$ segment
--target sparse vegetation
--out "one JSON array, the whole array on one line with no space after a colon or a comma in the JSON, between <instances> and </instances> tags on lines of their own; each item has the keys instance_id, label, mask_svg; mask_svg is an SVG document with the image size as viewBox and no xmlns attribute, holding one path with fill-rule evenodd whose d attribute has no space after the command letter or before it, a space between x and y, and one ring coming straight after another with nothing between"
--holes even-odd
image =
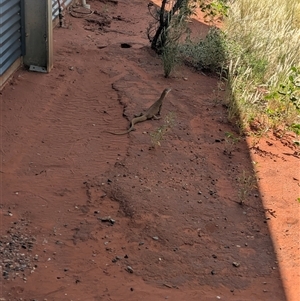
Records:
<instances>
[{"instance_id":1,"label":"sparse vegetation","mask_svg":"<svg viewBox=\"0 0 300 301\"><path fill-rule=\"evenodd\" d=\"M225 145L224 154L231 156L236 146L236 145L240 140L240 138L235 136L234 134L230 132L226 132L225 135Z\"/></svg>"},{"instance_id":2,"label":"sparse vegetation","mask_svg":"<svg viewBox=\"0 0 300 301\"><path fill-rule=\"evenodd\" d=\"M165 46L169 43L174 43L179 39L186 28L186 23L196 7L195 5L196 1L194 0L162 0L161 7L157 7L150 3L148 5L148 9L154 20L149 26L147 31L148 37L151 43L151 48L158 53L162 53Z\"/></svg>"},{"instance_id":3,"label":"sparse vegetation","mask_svg":"<svg viewBox=\"0 0 300 301\"><path fill-rule=\"evenodd\" d=\"M229 110L229 117L242 131L252 131L266 134L270 129L282 136L289 130L298 131L300 120L300 4L297 0L280 1L266 0L267 1L251 0L230 1L222 0L180 0L167 2L163 0L160 9L152 8L152 15L155 19L156 25L149 26L148 35L153 49L162 55L165 76L168 77L176 65L182 61L186 62L200 70L218 73L221 79L227 82L227 95ZM188 33L188 22L197 7L201 8L211 26L216 19L224 18L224 31L213 27L204 39L191 40L188 34L186 40L182 40L183 34Z\"/></svg>"},{"instance_id":4,"label":"sparse vegetation","mask_svg":"<svg viewBox=\"0 0 300 301\"><path fill-rule=\"evenodd\" d=\"M227 0L170 0L172 1L163 0L160 8L155 7L152 3L148 5L149 11L154 20L149 26L147 31L151 46L156 52L162 55L165 77L168 77L178 63L185 59L191 58L192 62L206 69L210 68L215 69L215 64L219 64L220 58L215 55L210 55L216 48L217 53L222 47L215 47L214 43L217 43L221 39L215 39L213 35L221 33L213 29L204 42L200 41L195 44L189 39L183 44L180 40L184 34L188 33L188 24L190 17L194 14L197 7L204 11L207 19L211 22L216 18L226 15L228 7L225 4Z\"/></svg>"},{"instance_id":5,"label":"sparse vegetation","mask_svg":"<svg viewBox=\"0 0 300 301\"><path fill-rule=\"evenodd\" d=\"M187 29L187 21L193 12L194 6L192 6L190 0L176 0L167 2L167 0L163 0L160 8L155 7L152 5L148 5L149 11L155 21L148 26L148 37L151 42L151 48L155 50L158 53L162 55L163 64L165 77L168 77L179 61L179 39Z\"/></svg>"},{"instance_id":6,"label":"sparse vegetation","mask_svg":"<svg viewBox=\"0 0 300 301\"><path fill-rule=\"evenodd\" d=\"M238 176L237 182L238 181L239 188L238 192L239 202L241 205L244 204L247 198L253 189L257 188L257 183L256 178L253 174L249 174L243 170L243 171L239 178Z\"/></svg>"},{"instance_id":7,"label":"sparse vegetation","mask_svg":"<svg viewBox=\"0 0 300 301\"><path fill-rule=\"evenodd\" d=\"M151 142L154 147L159 146L161 146L161 142L165 137L166 134L170 128L174 125L175 121L175 115L173 112L169 112L165 117L164 120L164 124L151 133L150 132Z\"/></svg>"},{"instance_id":8,"label":"sparse vegetation","mask_svg":"<svg viewBox=\"0 0 300 301\"><path fill-rule=\"evenodd\" d=\"M162 57L164 72L164 76L168 78L171 73L179 63L180 61L178 47L179 46L175 43L168 43L164 48L162 53Z\"/></svg>"}]
</instances>

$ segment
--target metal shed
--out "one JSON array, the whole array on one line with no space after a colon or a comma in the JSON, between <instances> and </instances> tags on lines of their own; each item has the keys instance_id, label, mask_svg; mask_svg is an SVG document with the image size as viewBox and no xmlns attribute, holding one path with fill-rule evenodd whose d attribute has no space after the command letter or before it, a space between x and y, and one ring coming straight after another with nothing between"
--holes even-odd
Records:
<instances>
[{"instance_id":1,"label":"metal shed","mask_svg":"<svg viewBox=\"0 0 300 301\"><path fill-rule=\"evenodd\" d=\"M3 74L19 59L18 66L21 62L20 57L25 54L24 31L24 1L20 0L0 0L0 79L4 80ZM3 84L0 82L0 86Z\"/></svg>"},{"instance_id":2,"label":"metal shed","mask_svg":"<svg viewBox=\"0 0 300 301\"><path fill-rule=\"evenodd\" d=\"M52 66L52 39L53 25L59 14L59 7L58 0L0 0L0 90L7 80L20 65L24 63L26 66L35 65L40 66L49 71ZM66 9L72 2L72 0L59 0L62 10Z\"/></svg>"}]
</instances>

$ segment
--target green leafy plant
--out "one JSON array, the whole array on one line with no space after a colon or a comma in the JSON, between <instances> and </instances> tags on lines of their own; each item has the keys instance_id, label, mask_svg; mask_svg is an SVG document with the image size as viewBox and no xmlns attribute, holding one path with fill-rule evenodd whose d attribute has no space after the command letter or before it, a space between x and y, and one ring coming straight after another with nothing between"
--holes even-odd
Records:
<instances>
[{"instance_id":1,"label":"green leafy plant","mask_svg":"<svg viewBox=\"0 0 300 301\"><path fill-rule=\"evenodd\" d=\"M204 18L207 19L207 17L211 23L217 19L223 19L223 17L227 17L228 15L229 7L227 4L228 1L224 0L215 1L207 0L198 0L201 11L205 13Z\"/></svg>"},{"instance_id":2,"label":"green leafy plant","mask_svg":"<svg viewBox=\"0 0 300 301\"><path fill-rule=\"evenodd\" d=\"M292 130L296 135L296 140L293 141L294 144L296 148L296 150L295 154L296 154L300 155L300 124L292 124L291 128Z\"/></svg>"},{"instance_id":3,"label":"green leafy plant","mask_svg":"<svg viewBox=\"0 0 300 301\"><path fill-rule=\"evenodd\" d=\"M271 125L276 128L281 127L293 130L295 132L299 132L298 123L294 123L299 121L300 105L300 68L292 67L290 74L284 82L279 84L279 86L274 92L270 93L265 96L266 103L266 107L265 111Z\"/></svg>"},{"instance_id":4,"label":"green leafy plant","mask_svg":"<svg viewBox=\"0 0 300 301\"><path fill-rule=\"evenodd\" d=\"M300 68L292 67L291 69L292 73L290 74L288 78L287 83L283 84L280 85L280 89L278 92L282 97L284 99L288 102L292 103L298 112L300 113Z\"/></svg>"}]
</instances>

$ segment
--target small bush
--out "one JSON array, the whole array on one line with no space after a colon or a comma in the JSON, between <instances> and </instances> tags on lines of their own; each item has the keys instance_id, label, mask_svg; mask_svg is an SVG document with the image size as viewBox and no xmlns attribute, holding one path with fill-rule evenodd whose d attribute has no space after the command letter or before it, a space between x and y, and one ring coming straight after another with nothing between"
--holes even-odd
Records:
<instances>
[{"instance_id":1,"label":"small bush","mask_svg":"<svg viewBox=\"0 0 300 301\"><path fill-rule=\"evenodd\" d=\"M187 39L186 43L182 44L179 48L181 55L183 59L191 64L195 67L200 70L204 70L213 72L221 70L224 66L228 58L228 52L224 33L216 27L212 27L209 31L207 35L204 39L199 39L198 41L194 41Z\"/></svg>"},{"instance_id":2,"label":"small bush","mask_svg":"<svg viewBox=\"0 0 300 301\"><path fill-rule=\"evenodd\" d=\"M161 49L162 58L164 70L164 76L168 78L170 74L181 61L180 57L179 52L180 39L184 33L186 33L188 29L187 24L188 19L191 14L191 11L189 6L188 1L181 1L183 3L178 11L171 16L173 17L168 20L168 27L164 31L162 35L165 39L164 43L160 43L164 46Z\"/></svg>"},{"instance_id":3,"label":"small bush","mask_svg":"<svg viewBox=\"0 0 300 301\"><path fill-rule=\"evenodd\" d=\"M178 45L175 43L170 43L166 44L162 51L162 59L163 63L164 75L165 77L169 77L170 74L180 62Z\"/></svg>"}]
</instances>

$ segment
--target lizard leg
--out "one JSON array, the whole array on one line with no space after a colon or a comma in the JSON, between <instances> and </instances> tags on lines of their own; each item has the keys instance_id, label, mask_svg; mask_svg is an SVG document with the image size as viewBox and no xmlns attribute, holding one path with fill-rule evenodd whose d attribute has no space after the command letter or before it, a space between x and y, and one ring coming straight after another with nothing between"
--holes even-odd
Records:
<instances>
[{"instance_id":1,"label":"lizard leg","mask_svg":"<svg viewBox=\"0 0 300 301\"><path fill-rule=\"evenodd\" d=\"M158 114L156 115L160 115L161 110L162 106L161 104L159 107Z\"/></svg>"},{"instance_id":2,"label":"lizard leg","mask_svg":"<svg viewBox=\"0 0 300 301\"><path fill-rule=\"evenodd\" d=\"M154 115L153 114L153 119L157 120L161 118L160 116Z\"/></svg>"}]
</instances>

